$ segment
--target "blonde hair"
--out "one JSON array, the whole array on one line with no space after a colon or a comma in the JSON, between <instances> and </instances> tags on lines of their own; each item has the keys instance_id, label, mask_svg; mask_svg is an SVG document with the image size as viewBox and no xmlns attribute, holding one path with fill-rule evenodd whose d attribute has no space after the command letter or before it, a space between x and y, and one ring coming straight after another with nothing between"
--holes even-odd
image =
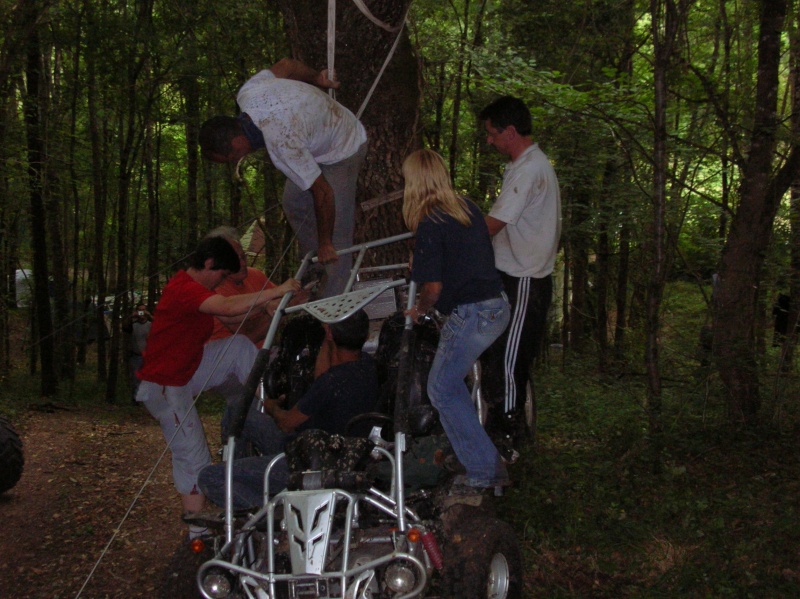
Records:
<instances>
[{"instance_id":1,"label":"blonde hair","mask_svg":"<svg viewBox=\"0 0 800 599\"><path fill-rule=\"evenodd\" d=\"M405 180L404 199L402 211L404 220L409 230L415 233L422 218L428 217L436 221L441 221L443 213L449 215L464 226L472 226L469 210L465 200L457 195L451 183L444 160L438 153L428 149L421 149L409 155L403 163L402 172Z\"/></svg>"}]
</instances>

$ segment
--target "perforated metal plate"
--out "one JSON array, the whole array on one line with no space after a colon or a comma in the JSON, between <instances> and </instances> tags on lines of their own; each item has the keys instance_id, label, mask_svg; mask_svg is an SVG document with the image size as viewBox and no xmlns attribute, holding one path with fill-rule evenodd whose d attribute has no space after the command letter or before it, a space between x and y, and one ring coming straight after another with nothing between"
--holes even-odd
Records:
<instances>
[{"instance_id":1,"label":"perforated metal plate","mask_svg":"<svg viewBox=\"0 0 800 599\"><path fill-rule=\"evenodd\" d=\"M348 293L308 303L302 306L305 311L324 323L332 323L341 321L369 303L388 289L401 285L404 281L392 281L386 283L355 290Z\"/></svg>"}]
</instances>

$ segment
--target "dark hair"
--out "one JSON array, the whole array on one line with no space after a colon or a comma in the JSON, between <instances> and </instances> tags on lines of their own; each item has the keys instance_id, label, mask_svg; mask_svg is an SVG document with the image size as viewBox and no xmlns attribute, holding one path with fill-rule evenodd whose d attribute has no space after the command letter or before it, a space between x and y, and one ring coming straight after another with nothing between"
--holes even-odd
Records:
<instances>
[{"instance_id":1,"label":"dark hair","mask_svg":"<svg viewBox=\"0 0 800 599\"><path fill-rule=\"evenodd\" d=\"M360 351L369 336L369 317L363 309L359 310L342 321L335 323L331 323L330 328L334 343L339 347L353 351Z\"/></svg>"},{"instance_id":2,"label":"dark hair","mask_svg":"<svg viewBox=\"0 0 800 599\"><path fill-rule=\"evenodd\" d=\"M233 273L238 272L240 267L240 260L238 255L229 241L222 237L205 237L198 244L194 252L189 258L189 266L202 271L205 267L205 262L210 258L214 260L210 270L227 270Z\"/></svg>"},{"instance_id":3,"label":"dark hair","mask_svg":"<svg viewBox=\"0 0 800 599\"><path fill-rule=\"evenodd\" d=\"M236 137L243 134L241 124L236 117L220 115L210 118L202 124L199 133L199 143L202 154L205 158L210 159L213 155L226 156L230 154L231 150L231 140Z\"/></svg>"},{"instance_id":4,"label":"dark hair","mask_svg":"<svg viewBox=\"0 0 800 599\"><path fill-rule=\"evenodd\" d=\"M487 120L491 121L492 126L501 131L510 126L514 126L516 130L520 135L525 136L531 135L532 131L531 116L529 110L521 99L511 96L503 96L494 101L482 110L479 115L479 120L482 122Z\"/></svg>"}]
</instances>

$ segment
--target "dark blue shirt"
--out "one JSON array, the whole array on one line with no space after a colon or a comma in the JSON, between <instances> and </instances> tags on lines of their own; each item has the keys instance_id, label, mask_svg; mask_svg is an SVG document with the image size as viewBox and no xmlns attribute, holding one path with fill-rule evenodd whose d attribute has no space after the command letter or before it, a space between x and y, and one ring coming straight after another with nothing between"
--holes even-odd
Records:
<instances>
[{"instance_id":1,"label":"dark blue shirt","mask_svg":"<svg viewBox=\"0 0 800 599\"><path fill-rule=\"evenodd\" d=\"M314 381L310 388L297 403L297 407L303 414L308 415L309 419L296 428L297 432L312 429L320 429L333 434L345 435L348 422L357 415L373 411L378 397L379 388L375 360L369 355L362 352L360 360L348 362L333 366Z\"/></svg>"},{"instance_id":2,"label":"dark blue shirt","mask_svg":"<svg viewBox=\"0 0 800 599\"><path fill-rule=\"evenodd\" d=\"M496 269L493 250L487 226L479 208L472 201L466 200L472 223L468 228L447 214L438 214L436 220L429 217L424 218L419 224L416 234L412 273L412 280L418 283L442 282L442 291L434 307L443 314L450 314L457 305L473 303L500 296L503 287L501 277Z\"/></svg>"}]
</instances>

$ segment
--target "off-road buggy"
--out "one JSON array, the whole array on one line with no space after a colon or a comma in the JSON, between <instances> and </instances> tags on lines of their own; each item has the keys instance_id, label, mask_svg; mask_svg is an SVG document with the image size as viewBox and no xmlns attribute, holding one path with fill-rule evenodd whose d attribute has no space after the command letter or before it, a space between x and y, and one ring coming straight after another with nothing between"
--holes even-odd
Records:
<instances>
[{"instance_id":1,"label":"off-road buggy","mask_svg":"<svg viewBox=\"0 0 800 599\"><path fill-rule=\"evenodd\" d=\"M452 475L446 439L437 428L436 415L424 396L424 381L435 344L435 325L414 325L400 315L384 321L377 353L384 377L383 407L387 412L364 416L353 427L363 427L365 417L376 421L368 436L341 437L310 430L287 445L286 453L274 458L264 475L264 506L253 513L235 513L231 491L232 461L228 459L226 510L219 515L218 536L208 539L215 556L201 565L195 578L201 595L207 599L234 597L267 599L332 598L347 599L433 597L469 599L520 597L522 583L520 549L512 528L494 515L493 498L482 494L452 495L449 486ZM233 456L252 397L260 393L273 396L301 379L314 364L309 353L316 334L312 325L283 335L281 344L272 351L279 318L275 318L235 413L224 454ZM303 311L322 322L338 322L361 308L405 290L407 307L414 301L415 287L403 278L359 285L355 276L366 252L378 245L406 241L411 235L402 235L338 252L358 254L345 294L288 308L290 297L283 297L277 316ZM288 460L290 475L287 489L273 495L269 488L269 470L281 460ZM301 279L314 261L307 255L296 276ZM211 514L205 522L213 528L216 520ZM480 385L473 380L476 398ZM389 270L407 265L381 267Z\"/></svg>"}]
</instances>

